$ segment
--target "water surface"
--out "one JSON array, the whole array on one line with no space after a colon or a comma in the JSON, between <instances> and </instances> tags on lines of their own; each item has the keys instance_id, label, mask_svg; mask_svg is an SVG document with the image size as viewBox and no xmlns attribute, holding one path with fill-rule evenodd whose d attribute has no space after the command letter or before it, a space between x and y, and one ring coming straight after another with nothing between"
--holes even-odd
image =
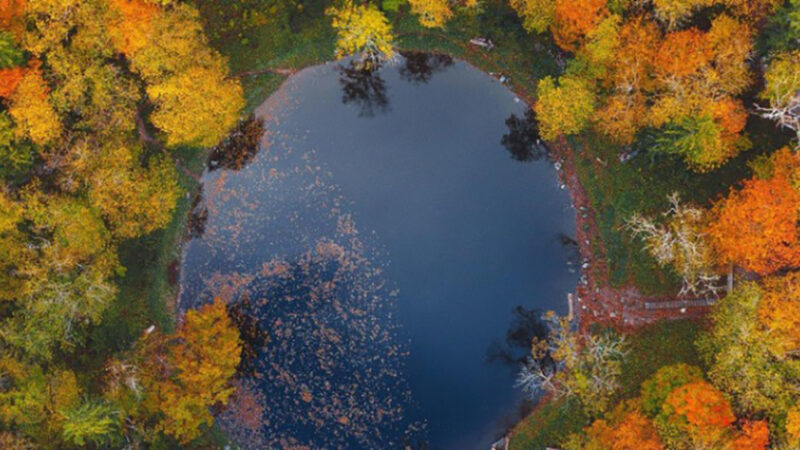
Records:
<instances>
[{"instance_id":1,"label":"water surface","mask_svg":"<svg viewBox=\"0 0 800 450\"><path fill-rule=\"evenodd\" d=\"M181 303L184 308L208 301L213 296L224 296L269 335L245 383L262 405L260 426L235 433L253 447L307 445L313 448L389 448L425 440L433 449L486 449L513 421L523 395L513 387L518 358L523 357L530 334L540 332L531 321L540 309L566 313L565 294L573 288L578 277L570 268L571 249L563 245L574 232L574 213L549 161L520 161L536 155L515 132L525 128L525 106L501 84L466 64L439 57L413 55L368 76L331 63L298 73L257 111L268 129L260 152L241 170L210 170L203 176L203 230L188 243L183 262Z\"/></svg>"}]
</instances>

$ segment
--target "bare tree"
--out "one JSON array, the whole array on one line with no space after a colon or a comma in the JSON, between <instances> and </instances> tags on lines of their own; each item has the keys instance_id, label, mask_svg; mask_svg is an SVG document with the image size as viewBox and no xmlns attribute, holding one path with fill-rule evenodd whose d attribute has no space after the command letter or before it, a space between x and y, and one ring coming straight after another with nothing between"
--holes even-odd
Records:
<instances>
[{"instance_id":1,"label":"bare tree","mask_svg":"<svg viewBox=\"0 0 800 450\"><path fill-rule=\"evenodd\" d=\"M621 364L627 352L625 338L617 333L582 334L572 329L569 321L550 312L545 318L550 326L550 333L546 341L534 337L531 348L531 355L523 366L518 375L516 385L521 388L533 398L537 397L545 391L557 397L575 397L581 402L588 413L598 416L607 410L614 395L620 389L619 378L621 371Z\"/></svg>"},{"instance_id":2,"label":"bare tree","mask_svg":"<svg viewBox=\"0 0 800 450\"><path fill-rule=\"evenodd\" d=\"M635 236L643 239L646 250L663 266L670 265L682 279L681 295L710 295L717 296L722 289L721 278L714 268L712 250L704 229L706 213L703 209L681 204L678 194L674 193L668 196L670 208L662 214L662 220L658 221L635 213L626 223L626 228Z\"/></svg>"}]
</instances>

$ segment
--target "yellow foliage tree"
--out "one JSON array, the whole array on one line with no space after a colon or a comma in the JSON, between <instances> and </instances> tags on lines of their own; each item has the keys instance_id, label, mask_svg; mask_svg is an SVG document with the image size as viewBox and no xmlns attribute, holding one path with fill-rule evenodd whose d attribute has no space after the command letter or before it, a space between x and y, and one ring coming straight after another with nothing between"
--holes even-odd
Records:
<instances>
[{"instance_id":1,"label":"yellow foliage tree","mask_svg":"<svg viewBox=\"0 0 800 450\"><path fill-rule=\"evenodd\" d=\"M392 43L393 39L392 28L385 16L375 6L355 5L350 3L341 7L331 7L325 12L332 17L332 26L337 31L336 52L336 57L340 58L351 55L357 55L362 63L369 68L378 64L384 60L391 59L394 54Z\"/></svg>"},{"instance_id":2,"label":"yellow foliage tree","mask_svg":"<svg viewBox=\"0 0 800 450\"><path fill-rule=\"evenodd\" d=\"M696 11L702 8L711 6L716 0L653 0L654 13L657 19L666 24L668 28L672 29L676 28L686 22L692 15Z\"/></svg>"},{"instance_id":3,"label":"yellow foliage tree","mask_svg":"<svg viewBox=\"0 0 800 450\"><path fill-rule=\"evenodd\" d=\"M527 32L545 33L552 24L555 18L555 0L509 0L512 7L523 20L523 26Z\"/></svg>"},{"instance_id":4,"label":"yellow foliage tree","mask_svg":"<svg viewBox=\"0 0 800 450\"><path fill-rule=\"evenodd\" d=\"M779 358L784 358L800 349L800 273L790 273L784 276L766 278L763 285L763 294L758 306L758 318L759 322L774 340L774 344L771 348Z\"/></svg>"},{"instance_id":5,"label":"yellow foliage tree","mask_svg":"<svg viewBox=\"0 0 800 450\"><path fill-rule=\"evenodd\" d=\"M538 99L534 107L538 117L541 136L548 140L552 140L563 134L565 135L578 133L586 127L594 111L595 96L588 82L578 77L564 76L559 79L558 87L550 76L539 81L537 89Z\"/></svg>"},{"instance_id":6,"label":"yellow foliage tree","mask_svg":"<svg viewBox=\"0 0 800 450\"><path fill-rule=\"evenodd\" d=\"M412 13L419 16L419 21L422 26L429 28L443 28L446 22L451 18L453 14L448 0L409 0L409 4L411 8Z\"/></svg>"},{"instance_id":7,"label":"yellow foliage tree","mask_svg":"<svg viewBox=\"0 0 800 450\"><path fill-rule=\"evenodd\" d=\"M59 119L48 98L49 88L38 69L31 69L26 72L10 99L11 103L9 112L16 124L15 130L20 138L27 138L39 145L45 145L52 142L60 136L62 128Z\"/></svg>"},{"instance_id":8,"label":"yellow foliage tree","mask_svg":"<svg viewBox=\"0 0 800 450\"><path fill-rule=\"evenodd\" d=\"M108 222L114 235L124 238L130 238L146 234L167 225L172 218L172 214L181 191L177 183L177 173L173 165L167 160L161 157L151 157L147 169L139 164L139 152L131 149L128 145L121 143L109 146L103 153L99 167L91 176L88 195L91 204L101 212Z\"/></svg>"},{"instance_id":9,"label":"yellow foliage tree","mask_svg":"<svg viewBox=\"0 0 800 450\"><path fill-rule=\"evenodd\" d=\"M165 132L167 145L196 145L209 147L217 144L238 121L240 112L244 106L243 92L241 86L238 82L225 77L225 71L220 63L212 67L195 66L174 75L161 83L149 85L146 92L157 108L150 118L153 124Z\"/></svg>"},{"instance_id":10,"label":"yellow foliage tree","mask_svg":"<svg viewBox=\"0 0 800 450\"><path fill-rule=\"evenodd\" d=\"M241 347L238 331L228 316L225 303L217 298L214 303L206 305L197 310L189 310L177 333L165 343L159 336L154 336L140 348L140 358L144 359L143 385L146 393L146 408L153 414L160 415L156 428L186 444L199 435L200 425L212 423L213 419L209 410L211 406L225 403L235 390L229 383L240 361ZM163 353L166 346L167 354Z\"/></svg>"}]
</instances>

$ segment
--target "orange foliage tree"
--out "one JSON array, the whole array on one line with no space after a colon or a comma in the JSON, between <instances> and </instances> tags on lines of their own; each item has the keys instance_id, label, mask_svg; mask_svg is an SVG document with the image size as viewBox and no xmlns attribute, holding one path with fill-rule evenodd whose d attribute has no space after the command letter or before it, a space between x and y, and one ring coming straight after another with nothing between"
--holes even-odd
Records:
<instances>
[{"instance_id":1,"label":"orange foliage tree","mask_svg":"<svg viewBox=\"0 0 800 450\"><path fill-rule=\"evenodd\" d=\"M769 430L766 421L761 420L759 421L745 421L740 432L737 434L732 443L733 450L759 450L766 449L769 444Z\"/></svg>"},{"instance_id":2,"label":"orange foliage tree","mask_svg":"<svg viewBox=\"0 0 800 450\"><path fill-rule=\"evenodd\" d=\"M692 445L701 447L718 446L720 442L726 441L736 419L730 403L719 390L706 381L695 381L675 388L666 398L659 419L661 423L678 430L679 440L690 441ZM680 435L684 431L689 434Z\"/></svg>"},{"instance_id":3,"label":"orange foliage tree","mask_svg":"<svg viewBox=\"0 0 800 450\"><path fill-rule=\"evenodd\" d=\"M605 0L556 0L555 5L554 21L551 28L555 42L564 50L575 52L584 42L586 35L596 28L601 21L608 15Z\"/></svg>"},{"instance_id":4,"label":"orange foliage tree","mask_svg":"<svg viewBox=\"0 0 800 450\"><path fill-rule=\"evenodd\" d=\"M664 448L655 428L649 419L637 411L630 411L619 422L612 424L602 419L595 421L587 430L588 441L581 447L585 449L610 450L659 450Z\"/></svg>"},{"instance_id":5,"label":"orange foliage tree","mask_svg":"<svg viewBox=\"0 0 800 450\"><path fill-rule=\"evenodd\" d=\"M153 18L159 11L158 7L152 3L141 0L111 0L110 2L117 11L117 16L109 23L110 33L116 48L121 52L127 56L131 56L147 44L148 35L151 29L151 22Z\"/></svg>"},{"instance_id":6,"label":"orange foliage tree","mask_svg":"<svg viewBox=\"0 0 800 450\"><path fill-rule=\"evenodd\" d=\"M0 98L6 98L12 95L21 81L25 73L24 67L14 67L12 68L0 69Z\"/></svg>"},{"instance_id":7,"label":"orange foliage tree","mask_svg":"<svg viewBox=\"0 0 800 450\"><path fill-rule=\"evenodd\" d=\"M664 448L656 428L651 420L642 413L639 400L629 400L619 404L614 410L603 418L595 420L592 424L584 429L582 433L577 433L570 435L564 445L564 450L659 450Z\"/></svg>"},{"instance_id":8,"label":"orange foliage tree","mask_svg":"<svg viewBox=\"0 0 800 450\"><path fill-rule=\"evenodd\" d=\"M781 277L770 277L764 280L763 287L763 294L757 310L759 324L763 327L775 343L769 348L782 358L800 348L800 273L794 272Z\"/></svg>"},{"instance_id":9,"label":"orange foliage tree","mask_svg":"<svg viewBox=\"0 0 800 450\"><path fill-rule=\"evenodd\" d=\"M694 28L690 29L669 33L663 39L654 60L656 72L660 78L677 77L687 76L694 73L709 62L712 56L712 52L707 43L705 34Z\"/></svg>"},{"instance_id":10,"label":"orange foliage tree","mask_svg":"<svg viewBox=\"0 0 800 450\"><path fill-rule=\"evenodd\" d=\"M800 243L797 226L800 196L788 177L779 170L769 179L760 179L756 178L745 181L743 189L737 191L733 189L727 198L715 205L713 212L715 219L711 222L708 231L722 264L736 264L763 275L774 272L784 267L794 267L800 264Z\"/></svg>"},{"instance_id":11,"label":"orange foliage tree","mask_svg":"<svg viewBox=\"0 0 800 450\"><path fill-rule=\"evenodd\" d=\"M26 0L0 0L0 29L9 30L16 33L22 30L21 24L19 20L26 7Z\"/></svg>"}]
</instances>

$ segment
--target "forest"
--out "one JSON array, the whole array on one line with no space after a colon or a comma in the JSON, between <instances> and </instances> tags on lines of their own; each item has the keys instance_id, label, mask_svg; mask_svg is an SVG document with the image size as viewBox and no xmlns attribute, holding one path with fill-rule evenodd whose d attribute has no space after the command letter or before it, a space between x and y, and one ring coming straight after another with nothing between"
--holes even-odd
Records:
<instances>
[{"instance_id":1,"label":"forest","mask_svg":"<svg viewBox=\"0 0 800 450\"><path fill-rule=\"evenodd\" d=\"M112 448L221 448L232 443L215 419L238 400L237 378L248 369L253 327L220 298L181 315L176 307L175 267L191 223L192 198L209 157L234 162L253 139L235 139L252 128L251 113L290 75L308 66L351 57L355 73L372 74L406 51L431 52L466 60L483 71L510 76L509 87L533 110L524 123L575 180L569 190L587 206L577 212L581 255L590 260L576 294L577 320L546 313L541 320L548 333L533 338L516 384L539 403L509 433L513 449L800 449L800 117L800 0L186 0L0 0L0 447L9 449ZM467 42L478 35L492 39L496 48L490 52ZM644 308L660 302L679 302L680 309Z\"/></svg>"}]
</instances>

